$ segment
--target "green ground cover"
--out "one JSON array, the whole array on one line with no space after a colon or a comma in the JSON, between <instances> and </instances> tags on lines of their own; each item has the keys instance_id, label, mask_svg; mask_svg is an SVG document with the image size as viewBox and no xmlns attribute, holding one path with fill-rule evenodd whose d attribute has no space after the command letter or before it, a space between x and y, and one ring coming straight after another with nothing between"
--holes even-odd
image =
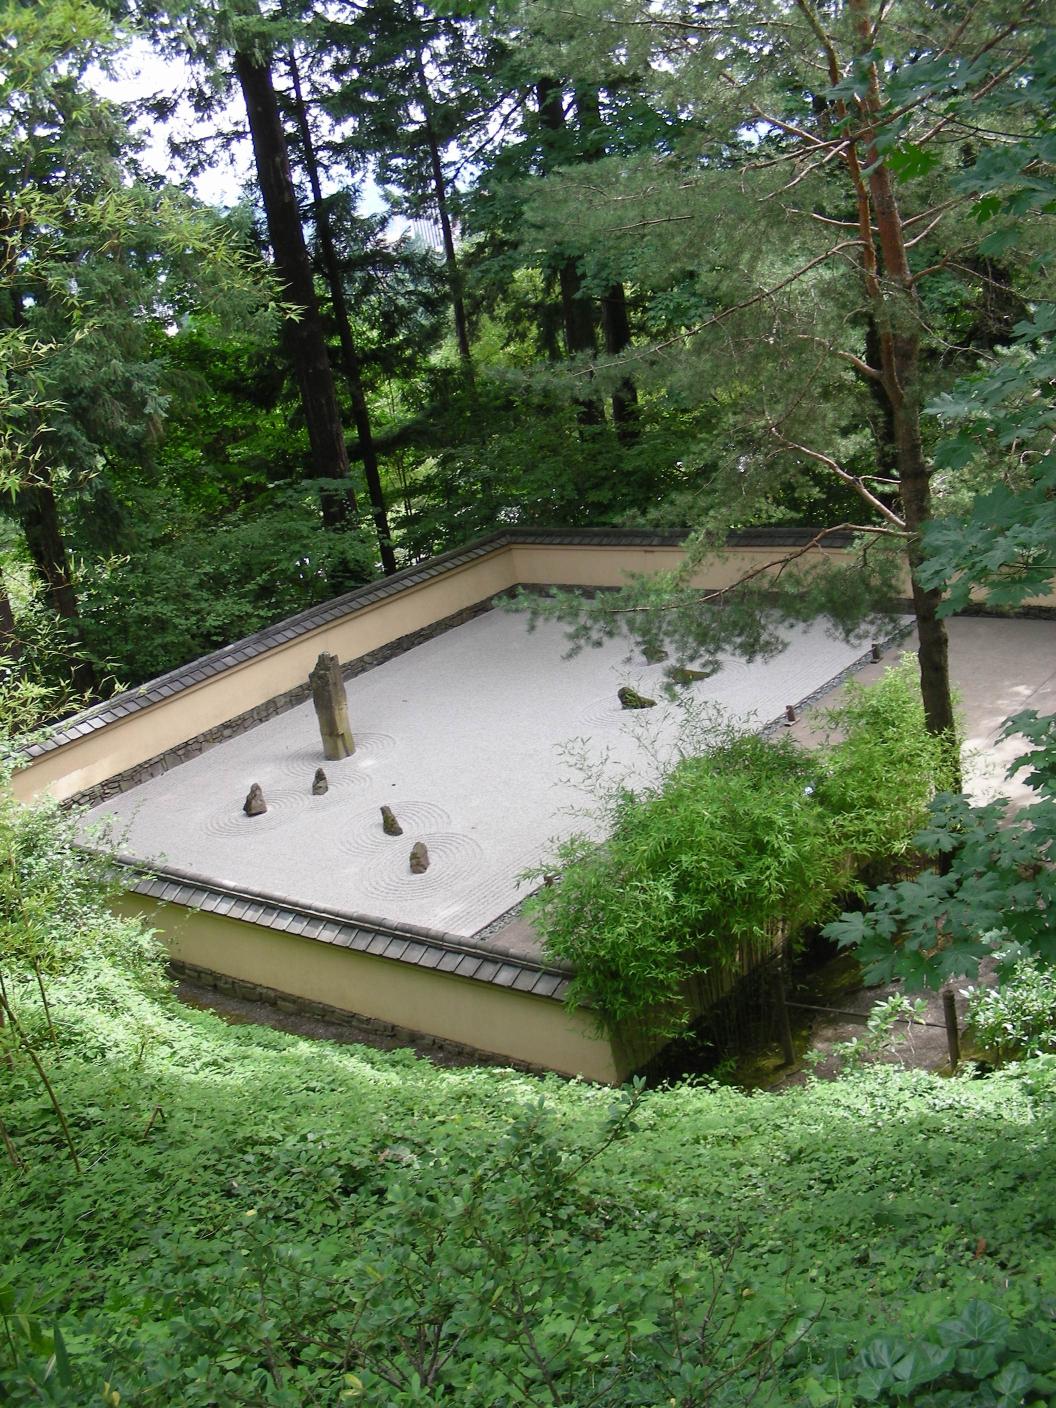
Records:
<instances>
[{"instance_id":1,"label":"green ground cover","mask_svg":"<svg viewBox=\"0 0 1056 1408\"><path fill-rule=\"evenodd\" d=\"M0 1059L0 1112L11 1148L0 1169L0 1400L9 1403L490 1405L846 1404L889 1400L897 1381L917 1403L1048 1403L1056 1261L1051 1174L1056 1115L1056 1059L1043 1056L976 1081L880 1067L781 1095L750 1095L708 1084L621 1093L490 1069L440 1070L407 1054L317 1044L179 1007L166 992L156 958L135 925L114 925L94 880L77 877L62 817L8 809L3 829L16 863L3 883L3 962L12 1068ZM78 1170L26 1045L48 1073L78 1156ZM41 1001L38 971L48 996L54 1039Z\"/></svg>"}]
</instances>

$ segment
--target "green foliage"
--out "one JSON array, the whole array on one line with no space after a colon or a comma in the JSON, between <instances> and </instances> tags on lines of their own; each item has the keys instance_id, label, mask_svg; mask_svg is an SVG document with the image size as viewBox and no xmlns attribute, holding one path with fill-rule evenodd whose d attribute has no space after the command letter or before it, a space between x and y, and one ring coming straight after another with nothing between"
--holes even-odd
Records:
<instances>
[{"instance_id":1,"label":"green foliage","mask_svg":"<svg viewBox=\"0 0 1056 1408\"><path fill-rule=\"evenodd\" d=\"M1001 1061L1056 1050L1056 973L1028 956L1015 961L999 986L970 990L968 1006L968 1020L974 1044Z\"/></svg>"},{"instance_id":2,"label":"green foliage","mask_svg":"<svg viewBox=\"0 0 1056 1408\"><path fill-rule=\"evenodd\" d=\"M919 999L914 1002L901 993L894 993L890 997L878 1002L870 1009L863 1035L834 1045L826 1050L813 1048L804 1053L804 1064L809 1068L816 1068L823 1063L832 1063L832 1068L844 1072L858 1068L864 1064L895 1052L911 1040L913 1023L926 1021L927 1003Z\"/></svg>"},{"instance_id":3,"label":"green foliage","mask_svg":"<svg viewBox=\"0 0 1056 1408\"><path fill-rule=\"evenodd\" d=\"M976 496L965 515L935 520L924 535L926 556L921 579L929 586L942 586L949 592L943 608L945 615L966 607L974 591L993 607L1013 608L1032 596L1048 596L1056 569L1056 494L1056 456L1051 449L1056 413L1053 390L1056 379L1056 313L1050 306L1016 327L1016 342L995 365L961 381L952 394L939 399L931 410L956 432L938 446L937 461L944 469L959 470L976 461L996 460L1001 477Z\"/></svg>"},{"instance_id":4,"label":"green foliage","mask_svg":"<svg viewBox=\"0 0 1056 1408\"><path fill-rule=\"evenodd\" d=\"M815 773L813 759L786 740L776 745L748 734L720 744L702 757L684 760L653 794L623 793L613 808L611 833L601 848L578 836L558 848L559 883L539 891L528 908L541 929L548 952L574 966L569 1002L592 1005L609 1027L633 1026L668 1036L681 1028L687 1017L683 988L692 975L733 967L742 948L776 938L775 926L783 921L792 927L817 913L818 886L831 876L832 856L810 791Z\"/></svg>"},{"instance_id":5,"label":"green foliage","mask_svg":"<svg viewBox=\"0 0 1056 1408\"><path fill-rule=\"evenodd\" d=\"M365 531L323 532L311 484L299 490L276 494L242 514L231 514L211 526L192 520L96 570L85 582L83 594L83 637L89 654L115 668L124 680L134 685L330 597L335 576L351 584L368 581L372 577L373 551Z\"/></svg>"},{"instance_id":6,"label":"green foliage","mask_svg":"<svg viewBox=\"0 0 1056 1408\"><path fill-rule=\"evenodd\" d=\"M943 774L943 743L926 731L912 660L871 686L851 688L844 704L828 713L828 725L846 736L822 751L731 731L701 756L683 759L658 788L639 794L624 789L612 800L604 845L578 835L565 843L545 871L560 870L560 882L543 887L529 902L549 952L573 965L569 1002L592 1006L607 1027L670 1036L689 1018L687 985L694 977L734 970L751 947L774 945L825 919L837 897L852 887L860 867L903 854Z\"/></svg>"},{"instance_id":7,"label":"green foliage","mask_svg":"<svg viewBox=\"0 0 1056 1408\"><path fill-rule=\"evenodd\" d=\"M573 1402L579 1408L835 1404L874 1365L846 1366L884 1328L972 1319L974 1299L994 1303L1000 1324L1056 1292L1052 1209L1036 1192L1048 1172L1056 1126L1056 1063L1045 1057L980 1082L874 1068L833 1084L753 1097L706 1085L620 1093L493 1069L438 1069L411 1056L296 1039L177 1006L158 982L154 946L139 925L106 918L104 876L72 848L70 817L9 807L0 817L17 876L4 890L6 998L61 1097L80 1170L59 1158L59 1127L24 1045L6 1043L14 1064L0 1058L0 1128L18 1158L0 1157L0 1397L14 1408L37 1404L225 1405L514 1408ZM979 1379L994 1380L1015 1357L1040 1374L1042 1361L1010 1333L995 1349L997 1364L961 1361ZM33 963L46 961L47 1014Z\"/></svg>"},{"instance_id":8,"label":"green foliage","mask_svg":"<svg viewBox=\"0 0 1056 1408\"><path fill-rule=\"evenodd\" d=\"M159 990L160 949L139 925L117 920L108 901L121 889L116 876L103 860L93 859L78 846L76 818L53 801L45 800L29 808L16 801L6 786L0 801L0 847L6 862L0 869L0 970L8 980L21 981L40 973L91 981L101 967L119 962L126 980L154 993Z\"/></svg>"},{"instance_id":9,"label":"green foliage","mask_svg":"<svg viewBox=\"0 0 1056 1408\"><path fill-rule=\"evenodd\" d=\"M920 1408L1014 1408L1051 1403L1056 1392L1056 1307L1047 1302L1037 1307L1033 1315L1014 1320L1000 1306L981 1300L969 1300L954 1317L943 1320L919 1336L882 1335L870 1341L849 1365L854 1403L913 1404Z\"/></svg>"},{"instance_id":10,"label":"green foliage","mask_svg":"<svg viewBox=\"0 0 1056 1408\"><path fill-rule=\"evenodd\" d=\"M879 680L869 686L848 680L838 705L824 712L823 719L831 735L840 741L822 752L817 796L819 804L831 819L831 825L857 866L886 861L897 863L914 849L913 835L934 793L949 785L949 752L946 741L927 732L917 681L917 661L906 654L897 668L887 669Z\"/></svg>"},{"instance_id":11,"label":"green foliage","mask_svg":"<svg viewBox=\"0 0 1056 1408\"><path fill-rule=\"evenodd\" d=\"M715 669L723 652L749 660L774 658L784 647L789 626L821 617L848 640L864 637L868 629L879 635L891 633L895 617L891 608L898 596L899 555L886 541L864 540L841 563L800 564L810 549L779 548L726 590L702 590L699 584L714 569L716 554L727 549L728 528L788 517L768 494L749 494L740 503L733 495L684 541L682 559L676 568L644 574L629 574L626 585L592 599L577 591L550 590L546 596L525 594L514 601L532 619L547 618L562 621L573 650L628 633L643 651L665 648L676 658L703 659L705 667ZM721 480L709 485L709 492L722 492Z\"/></svg>"},{"instance_id":12,"label":"green foliage","mask_svg":"<svg viewBox=\"0 0 1056 1408\"><path fill-rule=\"evenodd\" d=\"M502 526L570 526L638 521L663 498L694 479L680 458L704 418L666 415L653 406L644 410L640 442L621 446L610 426L580 427L573 407L557 387L533 387L514 374L497 372L469 387L444 368L429 376L424 387L435 410L405 494L406 510L398 520L400 541L415 554L440 552Z\"/></svg>"},{"instance_id":13,"label":"green foliage","mask_svg":"<svg viewBox=\"0 0 1056 1408\"><path fill-rule=\"evenodd\" d=\"M1056 963L1056 930L1053 926L1056 883L1056 719L1029 710L1006 721L1003 737L1024 734L1036 747L1012 763L1011 772L1030 767L1025 780L1038 799L1013 815L1006 797L975 808L963 794L941 793L932 802L927 824L912 840L919 853L940 862L909 879L871 891L866 912L846 914L825 929L842 946L855 946L867 980L872 983L901 978L908 986L939 986L949 978L974 975L982 958L1007 950L1010 941L1034 953L1046 964Z\"/></svg>"}]
</instances>

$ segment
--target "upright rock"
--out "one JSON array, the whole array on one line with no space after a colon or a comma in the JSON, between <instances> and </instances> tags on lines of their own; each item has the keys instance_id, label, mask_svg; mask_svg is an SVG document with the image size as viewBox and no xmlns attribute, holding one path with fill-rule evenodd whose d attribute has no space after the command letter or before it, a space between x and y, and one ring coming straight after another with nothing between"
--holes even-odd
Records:
<instances>
[{"instance_id":1,"label":"upright rock","mask_svg":"<svg viewBox=\"0 0 1056 1408\"><path fill-rule=\"evenodd\" d=\"M346 694L337 655L324 652L319 655L317 662L309 677L313 700L319 726L324 756L327 760L338 760L349 756L356 750L348 719Z\"/></svg>"},{"instance_id":2,"label":"upright rock","mask_svg":"<svg viewBox=\"0 0 1056 1408\"><path fill-rule=\"evenodd\" d=\"M328 791L328 780L323 768L319 767L316 771L313 780L311 789L312 795L325 795Z\"/></svg>"},{"instance_id":3,"label":"upright rock","mask_svg":"<svg viewBox=\"0 0 1056 1408\"><path fill-rule=\"evenodd\" d=\"M384 833L391 837L397 837L403 835L403 830L393 812L391 807L387 805L382 805L380 809L382 818L382 824Z\"/></svg>"},{"instance_id":4,"label":"upright rock","mask_svg":"<svg viewBox=\"0 0 1056 1408\"><path fill-rule=\"evenodd\" d=\"M253 783L243 805L243 810L246 815L251 817L266 813L268 809L259 783Z\"/></svg>"},{"instance_id":5,"label":"upright rock","mask_svg":"<svg viewBox=\"0 0 1056 1408\"><path fill-rule=\"evenodd\" d=\"M424 842L418 840L412 847L410 854L410 873L415 874L423 874L428 870L430 862L427 848Z\"/></svg>"}]
</instances>

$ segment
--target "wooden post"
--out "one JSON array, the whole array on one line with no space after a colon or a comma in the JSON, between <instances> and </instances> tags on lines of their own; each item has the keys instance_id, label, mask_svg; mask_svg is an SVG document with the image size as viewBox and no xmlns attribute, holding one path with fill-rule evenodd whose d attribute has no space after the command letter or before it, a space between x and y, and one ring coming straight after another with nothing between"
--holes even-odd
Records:
<instances>
[{"instance_id":1,"label":"wooden post","mask_svg":"<svg viewBox=\"0 0 1056 1408\"><path fill-rule=\"evenodd\" d=\"M774 1006L779 1038L785 1065L795 1065L796 1056L787 1005L784 973L779 968L773 981Z\"/></svg>"},{"instance_id":2,"label":"wooden post","mask_svg":"<svg viewBox=\"0 0 1056 1408\"><path fill-rule=\"evenodd\" d=\"M956 1070L960 1059L960 1051L955 992L948 987L942 991L943 1010L946 1028L951 1070Z\"/></svg>"},{"instance_id":3,"label":"wooden post","mask_svg":"<svg viewBox=\"0 0 1056 1408\"><path fill-rule=\"evenodd\" d=\"M354 753L355 747L348 719L346 694L337 655L324 652L319 655L316 665L309 677L314 705L318 720L324 756L328 760L344 759Z\"/></svg>"}]
</instances>

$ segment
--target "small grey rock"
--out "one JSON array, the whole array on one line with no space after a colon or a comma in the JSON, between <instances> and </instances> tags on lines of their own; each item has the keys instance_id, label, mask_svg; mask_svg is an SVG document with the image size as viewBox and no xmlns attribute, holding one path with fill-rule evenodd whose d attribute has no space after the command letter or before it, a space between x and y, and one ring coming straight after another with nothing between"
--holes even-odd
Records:
<instances>
[{"instance_id":1,"label":"small grey rock","mask_svg":"<svg viewBox=\"0 0 1056 1408\"><path fill-rule=\"evenodd\" d=\"M390 806L386 805L382 805L380 809L381 813L383 830L385 834L392 837L396 837L402 835L403 831Z\"/></svg>"},{"instance_id":2,"label":"small grey rock","mask_svg":"<svg viewBox=\"0 0 1056 1408\"><path fill-rule=\"evenodd\" d=\"M427 848L424 842L418 840L412 847L410 854L410 870L412 874L424 874L429 867L430 862Z\"/></svg>"},{"instance_id":3,"label":"small grey rock","mask_svg":"<svg viewBox=\"0 0 1056 1408\"><path fill-rule=\"evenodd\" d=\"M316 770L313 780L311 790L313 795L325 795L328 791L328 781L324 769L321 767Z\"/></svg>"},{"instance_id":4,"label":"small grey rock","mask_svg":"<svg viewBox=\"0 0 1056 1408\"><path fill-rule=\"evenodd\" d=\"M266 813L268 809L259 783L253 783L243 805L243 812L248 816L256 816Z\"/></svg>"}]
</instances>

